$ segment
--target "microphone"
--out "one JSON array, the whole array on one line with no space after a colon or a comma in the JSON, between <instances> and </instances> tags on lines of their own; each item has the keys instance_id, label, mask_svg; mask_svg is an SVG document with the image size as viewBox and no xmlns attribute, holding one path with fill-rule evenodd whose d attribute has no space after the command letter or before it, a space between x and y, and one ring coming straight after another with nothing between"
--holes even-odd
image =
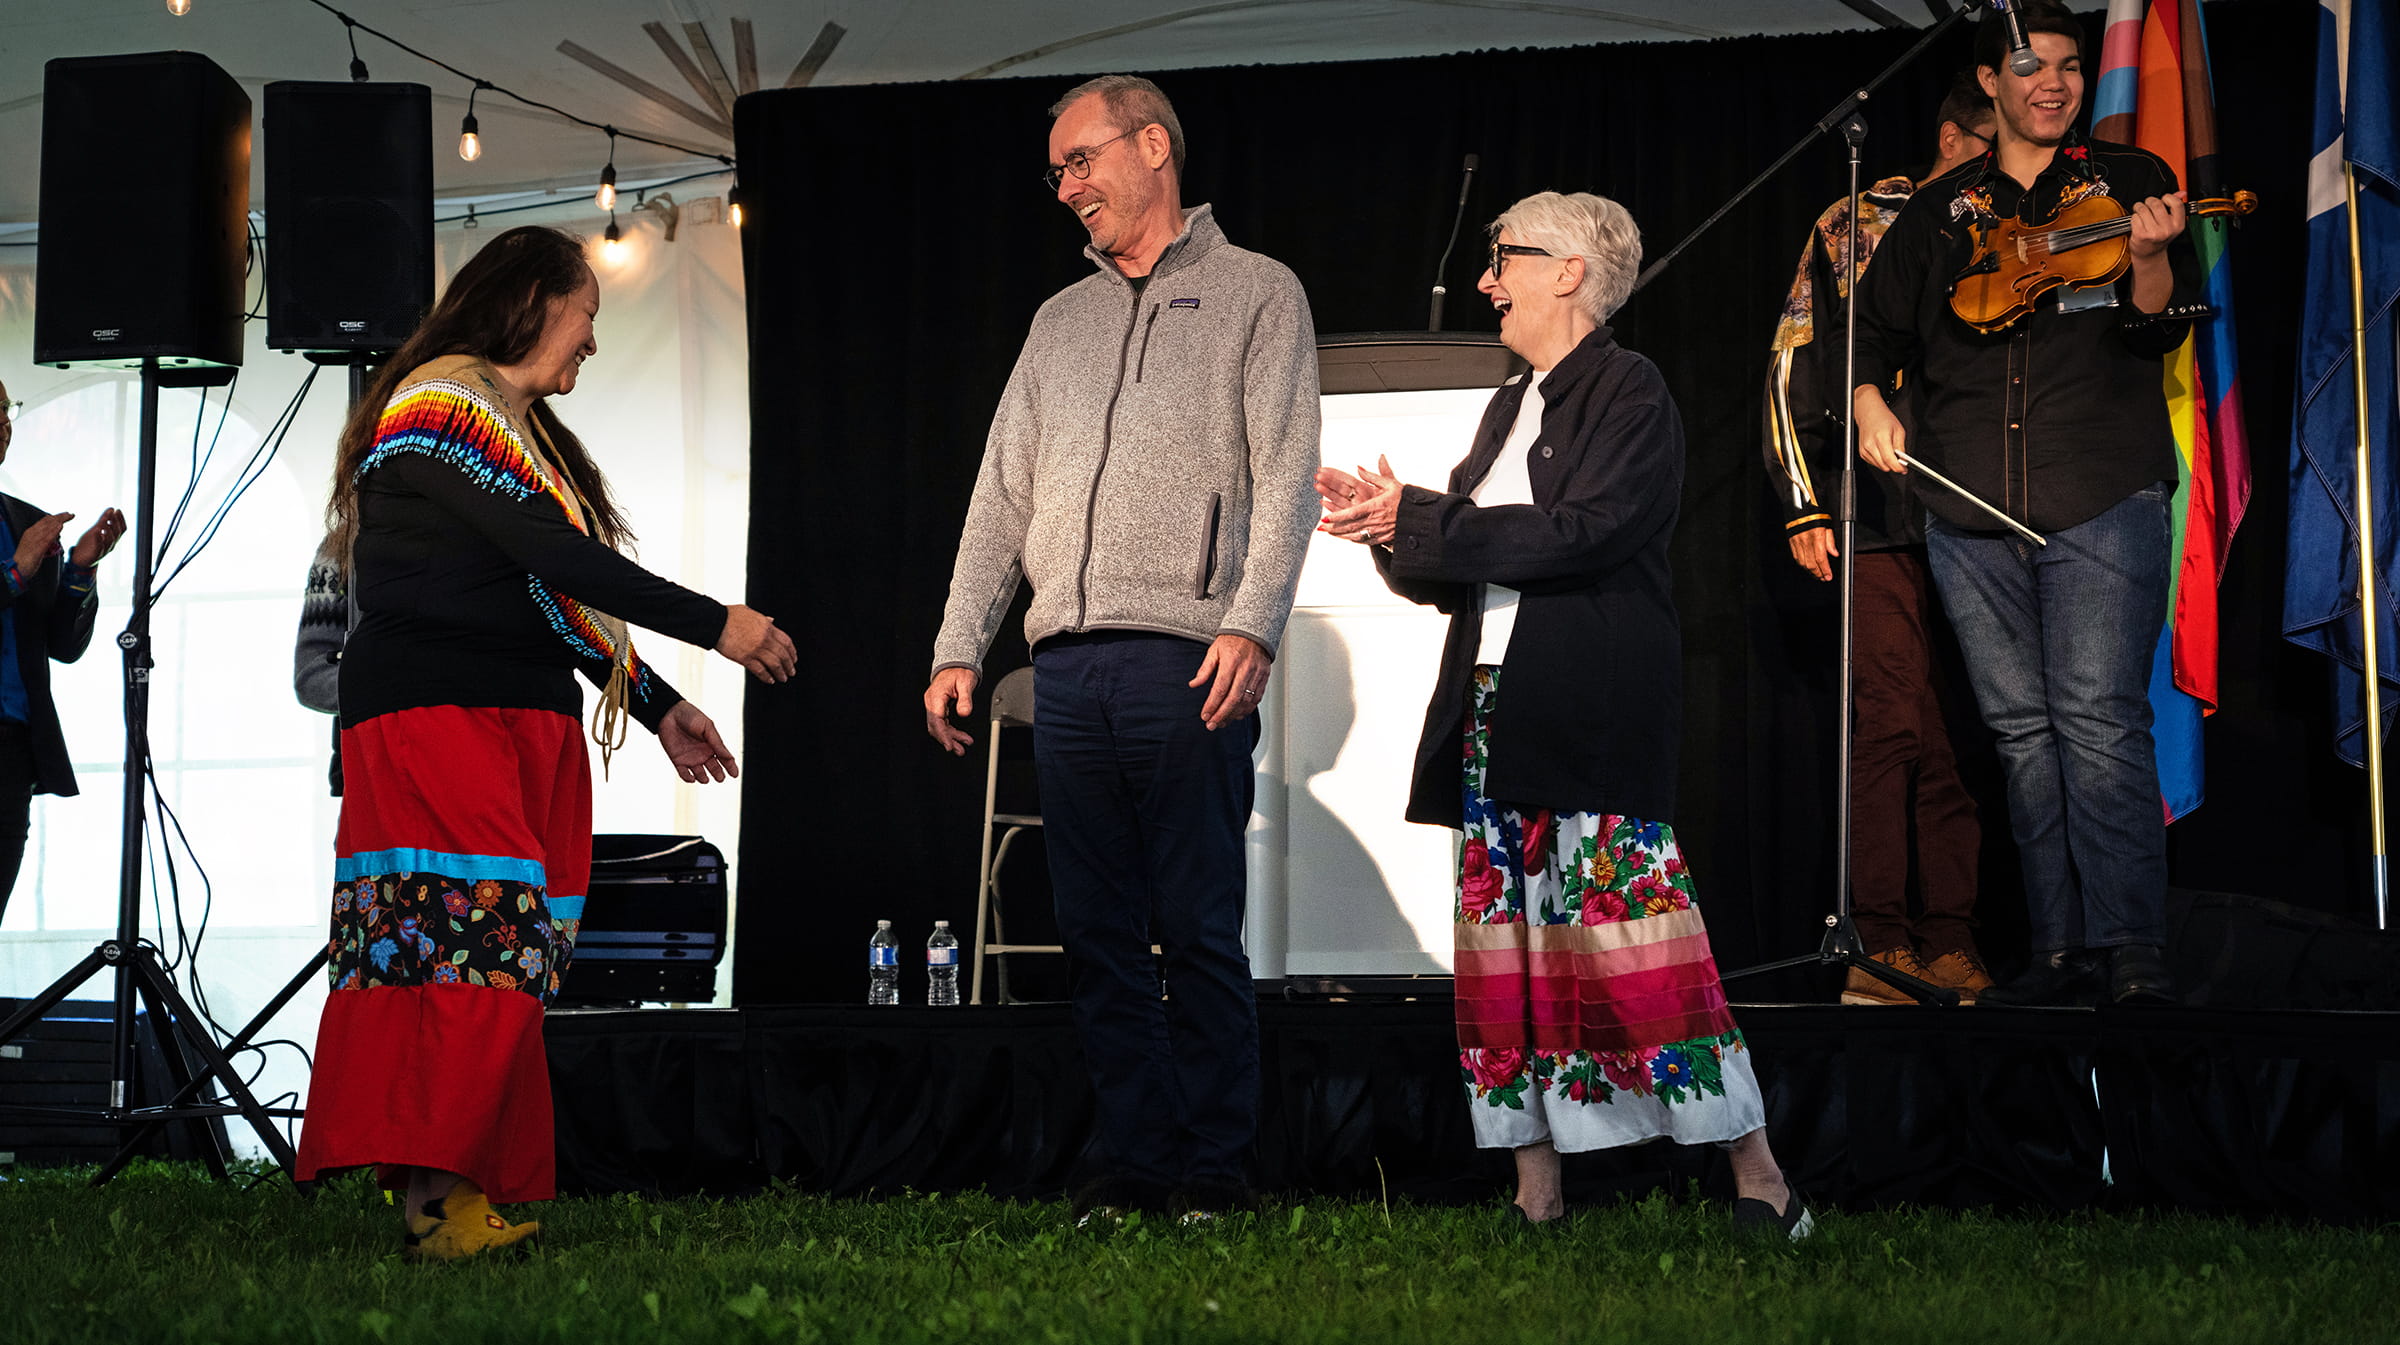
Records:
<instances>
[{"instance_id":1,"label":"microphone","mask_svg":"<svg viewBox=\"0 0 2400 1345\"><path fill-rule=\"evenodd\" d=\"M1479 165L1479 156L1473 152L1464 156L1461 185L1452 229L1436 269L1435 282L1431 288L1428 332L1438 332L1442 330L1446 289L1441 280L1461 227L1473 177Z\"/></svg>"},{"instance_id":2,"label":"microphone","mask_svg":"<svg viewBox=\"0 0 2400 1345\"><path fill-rule=\"evenodd\" d=\"M2011 0L1991 0L1992 7L2005 27L2009 54L2007 67L2011 73L2021 77L2031 77L2040 69L2040 58L2032 50L2020 16Z\"/></svg>"}]
</instances>

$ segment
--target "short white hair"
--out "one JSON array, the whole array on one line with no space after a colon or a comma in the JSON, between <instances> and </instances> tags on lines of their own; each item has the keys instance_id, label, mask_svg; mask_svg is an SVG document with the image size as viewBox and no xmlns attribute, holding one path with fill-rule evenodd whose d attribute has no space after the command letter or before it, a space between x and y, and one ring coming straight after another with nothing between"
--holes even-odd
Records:
<instances>
[{"instance_id":1,"label":"short white hair","mask_svg":"<svg viewBox=\"0 0 2400 1345\"><path fill-rule=\"evenodd\" d=\"M1495 240L1504 228L1526 244L1543 248L1556 257L1580 256L1587 262L1584 279L1572 297L1596 323L1605 323L1629 296L1643 257L1639 231L1628 211L1613 200L1589 193L1563 194L1547 190L1521 200L1500 215L1487 229Z\"/></svg>"}]
</instances>

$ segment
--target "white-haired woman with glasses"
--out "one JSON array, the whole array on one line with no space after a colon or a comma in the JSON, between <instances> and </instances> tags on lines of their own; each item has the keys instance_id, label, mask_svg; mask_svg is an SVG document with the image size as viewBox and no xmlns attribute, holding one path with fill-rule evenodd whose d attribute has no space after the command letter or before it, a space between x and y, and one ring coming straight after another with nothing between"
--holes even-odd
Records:
<instances>
[{"instance_id":1,"label":"white-haired woman with glasses","mask_svg":"<svg viewBox=\"0 0 2400 1345\"><path fill-rule=\"evenodd\" d=\"M1500 312L1501 340L1532 367L1496 391L1468 453L1442 491L1398 482L1389 469L1319 472L1328 532L1367 545L1394 592L1451 614L1450 632L1416 760L1408 819L1463 829L1456 921L1456 998L1462 1069L1478 1144L1515 1150L1518 1211L1533 1224L1563 1216L1559 1154L1667 1139L1727 1147L1737 1183L1736 1225L1804 1237L1813 1221L1767 1145L1762 1094L1722 988L1672 825L1680 715L1680 640L1668 562L1685 460L1680 418L1656 365L1618 345L1604 322L1629 294L1641 257L1638 228L1622 206L1595 195L1546 192L1519 201L1494 222L1489 266L1477 286Z\"/></svg>"}]
</instances>

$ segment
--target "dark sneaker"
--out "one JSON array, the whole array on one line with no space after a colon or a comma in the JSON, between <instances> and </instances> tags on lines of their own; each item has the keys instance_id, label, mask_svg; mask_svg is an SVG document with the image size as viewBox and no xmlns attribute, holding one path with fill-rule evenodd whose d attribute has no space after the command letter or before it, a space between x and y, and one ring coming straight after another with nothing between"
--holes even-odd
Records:
<instances>
[{"instance_id":1,"label":"dark sneaker","mask_svg":"<svg viewBox=\"0 0 2400 1345\"><path fill-rule=\"evenodd\" d=\"M1799 1188L1787 1181L1787 1204L1781 1212L1765 1201L1753 1198L1737 1199L1732 1212L1732 1222L1737 1235L1771 1238L1779 1241L1796 1242L1809 1236L1814 1229L1814 1219Z\"/></svg>"},{"instance_id":2,"label":"dark sneaker","mask_svg":"<svg viewBox=\"0 0 2400 1345\"><path fill-rule=\"evenodd\" d=\"M1170 1202L1170 1210L1180 1224L1188 1227L1216 1223L1236 1214L1261 1212L1262 1204L1255 1192L1241 1182L1192 1182L1176 1190Z\"/></svg>"},{"instance_id":3,"label":"dark sneaker","mask_svg":"<svg viewBox=\"0 0 2400 1345\"><path fill-rule=\"evenodd\" d=\"M1112 1229L1121 1225L1134 1213L1160 1213L1168 1207L1163 1189L1150 1183L1112 1176L1096 1179L1084 1185L1072 1196L1070 1214L1077 1229Z\"/></svg>"}]
</instances>

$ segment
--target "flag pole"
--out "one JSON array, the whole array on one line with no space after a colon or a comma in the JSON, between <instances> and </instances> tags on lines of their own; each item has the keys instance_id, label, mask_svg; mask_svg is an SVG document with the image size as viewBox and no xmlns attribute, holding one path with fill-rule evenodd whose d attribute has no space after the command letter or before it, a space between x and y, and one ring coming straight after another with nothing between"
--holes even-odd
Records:
<instances>
[{"instance_id":1,"label":"flag pole","mask_svg":"<svg viewBox=\"0 0 2400 1345\"><path fill-rule=\"evenodd\" d=\"M2374 541L2370 447L2370 395L2367 381L2362 258L2358 221L2358 200L2354 166L2344 161L2352 311L2356 446L2356 489L2366 724L2364 750L2369 782L2374 892L2379 930L2388 929L2388 885L2378 647L2379 610L2373 567Z\"/></svg>"}]
</instances>

